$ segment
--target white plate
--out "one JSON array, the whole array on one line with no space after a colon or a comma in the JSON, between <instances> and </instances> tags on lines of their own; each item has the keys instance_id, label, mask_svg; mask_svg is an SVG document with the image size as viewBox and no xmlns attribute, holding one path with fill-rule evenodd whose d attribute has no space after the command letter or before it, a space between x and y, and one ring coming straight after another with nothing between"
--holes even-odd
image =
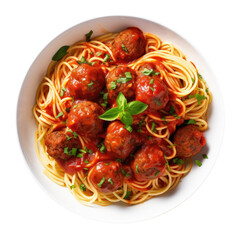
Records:
<instances>
[{"instance_id":1,"label":"white plate","mask_svg":"<svg viewBox=\"0 0 240 240\"><path fill-rule=\"evenodd\" d=\"M219 151L223 136L224 120L222 97L214 75L206 62L193 46L176 33L161 25L147 20L133 17L112 16L99 18L84 22L77 25L62 33L47 45L37 57L30 68L23 83L19 97L17 113L17 125L20 144L27 163L30 169L37 180L49 195L64 207L82 216L93 219L111 222L129 222L142 220L154 217L164 213L180 204L195 192L196 189L201 185L208 175L213 166ZM204 160L201 168L195 166L190 173L184 178L176 189L165 195L151 199L140 205L128 206L120 204L114 204L107 207L103 207L96 205L89 207L82 205L75 199L67 189L59 186L47 178L42 172L43 168L36 156L34 145L34 134L36 127L34 118L32 112L32 108L35 102L35 93L46 71L48 65L55 52L63 45L70 45L81 39L84 39L84 35L92 29L95 36L103 34L107 31L112 32L118 32L129 26L137 26L145 32L150 32L159 36L162 40L166 40L172 42L179 47L196 66L205 79L213 95L213 101L209 109L209 129L205 134L207 144L202 151L202 153L207 153L208 159Z\"/></svg>"}]
</instances>

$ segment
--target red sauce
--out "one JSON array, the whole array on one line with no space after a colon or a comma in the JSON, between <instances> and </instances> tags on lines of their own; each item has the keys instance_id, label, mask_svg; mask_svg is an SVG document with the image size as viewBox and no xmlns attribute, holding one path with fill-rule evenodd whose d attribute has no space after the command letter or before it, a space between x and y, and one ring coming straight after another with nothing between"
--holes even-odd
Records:
<instances>
[{"instance_id":1,"label":"red sauce","mask_svg":"<svg viewBox=\"0 0 240 240\"><path fill-rule=\"evenodd\" d=\"M61 98L68 97L72 97L74 101L66 101L61 105L64 107L63 115L55 120L59 122L52 131L65 131L66 125L73 132L86 139L88 143L86 144L85 148L80 150L73 156L65 151L71 138L64 142L62 141L59 148L51 146L54 154L60 154L65 157L55 158L62 169L69 174L74 174L84 169L86 175L88 174L94 186L101 192L105 193L117 190L126 181L130 186L137 181L143 181L156 178L162 175L166 167L166 157L172 156L173 150L167 141L161 138L152 137L144 125L139 129L139 124L141 124L147 115L151 118L157 118L161 121L156 121L159 127L167 126L171 137L176 135L176 128L183 124L184 120L181 116L183 112L183 107L176 102L177 96L167 88L167 84L160 77L160 75L145 75L142 73L145 67L150 70L167 70L162 63L162 59L156 57L156 61L140 66L142 69L132 73L132 84L137 85L132 89L132 93L127 102L134 100L141 101L149 106L144 112L133 116L132 133L127 130L118 118L113 122L102 121L98 118L109 107L113 108L117 107L116 98L104 100L102 92L110 94L110 90L116 91L113 83L113 89L107 85L109 76L108 71L102 69L103 63L98 62L91 66L85 63L79 65L79 67L72 71L69 82L67 83L66 90ZM107 44L112 50L116 61L110 58L105 61L104 66L108 66L120 64L124 65L135 61L144 54L145 48L145 40L140 29L135 28L128 28L125 33L124 30L113 42ZM194 137L198 140L200 145L199 149L206 144L206 140L201 132L197 130L193 132ZM104 58L107 53L97 50L89 55ZM45 109L47 114L53 116L53 106L51 102ZM109 81L110 86L112 82L116 82L120 77L124 78L125 72L130 70L122 71L122 75L118 74L114 81ZM126 95L124 91L129 92L123 84L122 93ZM149 190L140 188L137 190L144 191ZM61 139L66 138L63 132ZM87 43L84 44L88 47L92 47ZM62 121L68 120L67 124ZM70 138L75 137L72 134ZM172 116L170 120L168 116ZM152 123L149 123L150 128Z\"/></svg>"}]
</instances>

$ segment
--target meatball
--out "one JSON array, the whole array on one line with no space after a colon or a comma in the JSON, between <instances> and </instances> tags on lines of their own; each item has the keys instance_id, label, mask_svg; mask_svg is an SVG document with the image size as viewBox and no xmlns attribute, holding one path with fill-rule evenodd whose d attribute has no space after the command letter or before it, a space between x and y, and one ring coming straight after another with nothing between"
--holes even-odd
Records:
<instances>
[{"instance_id":1,"label":"meatball","mask_svg":"<svg viewBox=\"0 0 240 240\"><path fill-rule=\"evenodd\" d=\"M118 188L122 186L123 182L124 175L122 174L121 167L121 163L114 161L101 161L103 162L99 162L90 170L89 177L90 181L97 190L104 193L115 192Z\"/></svg>"},{"instance_id":2,"label":"meatball","mask_svg":"<svg viewBox=\"0 0 240 240\"><path fill-rule=\"evenodd\" d=\"M135 71L130 68L126 66L118 66L108 74L107 78L107 82L108 96L109 101L114 102L118 96L119 92L122 92L126 98L130 100L134 98L135 94L135 90L136 86L135 87L136 76Z\"/></svg>"},{"instance_id":3,"label":"meatball","mask_svg":"<svg viewBox=\"0 0 240 240\"><path fill-rule=\"evenodd\" d=\"M63 160L67 160L72 157L71 156L71 155L64 153L64 149L67 148L70 152L72 148L80 148L80 145L78 139L71 134L73 133L62 131L54 131L46 136L45 140L45 144L47 147L47 151L50 156L56 159Z\"/></svg>"},{"instance_id":4,"label":"meatball","mask_svg":"<svg viewBox=\"0 0 240 240\"><path fill-rule=\"evenodd\" d=\"M141 30L135 27L130 27L120 33L113 41L111 47L113 54L117 61L122 62L128 62L136 59L140 57L145 53L145 49L146 43L143 33Z\"/></svg>"},{"instance_id":5,"label":"meatball","mask_svg":"<svg viewBox=\"0 0 240 240\"><path fill-rule=\"evenodd\" d=\"M136 132L134 132L130 133L127 129L124 128L124 124L118 121L114 121L116 122L113 122L108 126L104 144L107 150L107 151L115 153L117 157L124 159L129 155L140 142L139 138Z\"/></svg>"},{"instance_id":6,"label":"meatball","mask_svg":"<svg viewBox=\"0 0 240 240\"><path fill-rule=\"evenodd\" d=\"M134 174L135 179L138 181L144 181L160 177L164 172L166 163L163 152L162 151L159 146L155 144L150 144L152 145L146 145L141 148L135 155L133 162L131 163L131 167Z\"/></svg>"},{"instance_id":7,"label":"meatball","mask_svg":"<svg viewBox=\"0 0 240 240\"><path fill-rule=\"evenodd\" d=\"M169 93L167 87L164 82L160 80L158 76L149 76L143 75L137 78L136 96L136 100L140 101L148 105L151 110L160 110L164 108L167 104L169 100Z\"/></svg>"},{"instance_id":8,"label":"meatball","mask_svg":"<svg viewBox=\"0 0 240 240\"><path fill-rule=\"evenodd\" d=\"M90 137L94 137L102 131L103 125L103 120L99 119L98 117L105 112L104 111L97 103L95 103L90 101L84 100L86 101L80 101L73 107L68 115L67 126L73 131L77 133L82 136Z\"/></svg>"},{"instance_id":9,"label":"meatball","mask_svg":"<svg viewBox=\"0 0 240 240\"><path fill-rule=\"evenodd\" d=\"M76 99L87 99L89 100L94 99L98 97L100 92L104 86L105 84L105 79L104 74L101 68L91 66L88 64L81 64L80 66L73 70L70 76L70 79L67 85L67 92Z\"/></svg>"},{"instance_id":10,"label":"meatball","mask_svg":"<svg viewBox=\"0 0 240 240\"><path fill-rule=\"evenodd\" d=\"M174 140L173 141L176 146L177 156L182 157L192 157L198 153L206 143L206 141L204 137L202 132L199 131L195 125L188 125L183 127L182 127L177 130L174 136Z\"/></svg>"}]
</instances>

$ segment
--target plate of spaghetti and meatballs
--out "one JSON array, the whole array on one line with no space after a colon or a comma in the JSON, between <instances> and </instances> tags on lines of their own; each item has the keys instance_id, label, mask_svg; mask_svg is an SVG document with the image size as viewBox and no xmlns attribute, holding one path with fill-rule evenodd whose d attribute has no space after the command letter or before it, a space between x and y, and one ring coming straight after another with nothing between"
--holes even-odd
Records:
<instances>
[{"instance_id":1,"label":"plate of spaghetti and meatballs","mask_svg":"<svg viewBox=\"0 0 240 240\"><path fill-rule=\"evenodd\" d=\"M87 209L105 209L122 208L129 206L124 212L147 205L147 210L153 201L155 206L159 201L160 214L182 202L181 191L184 199L191 195L205 178L213 164L210 143L213 137L209 133L213 127L211 123L213 109L212 104L217 87L211 82L214 76L192 46L175 33L157 24L142 19L127 17L108 17L88 21L77 26L70 31L66 31L48 46L52 55L48 54L48 61L41 67L42 78L35 81L35 102L31 105L35 124L34 145L38 163L29 164L45 182L51 181L51 188L60 185L72 193L61 192L59 187L56 195L68 194L74 201L74 210L84 207L87 216ZM199 182L190 179L195 175L199 176ZM222 121L215 125L218 130L222 125ZM148 215L156 215L152 209ZM109 211L109 219L114 220ZM33 69L31 77L35 77ZM214 153L219 151L213 147ZM68 37L73 32L74 37ZM217 91L216 98L220 97ZM112 18L114 25L110 24Z\"/></svg>"}]
</instances>

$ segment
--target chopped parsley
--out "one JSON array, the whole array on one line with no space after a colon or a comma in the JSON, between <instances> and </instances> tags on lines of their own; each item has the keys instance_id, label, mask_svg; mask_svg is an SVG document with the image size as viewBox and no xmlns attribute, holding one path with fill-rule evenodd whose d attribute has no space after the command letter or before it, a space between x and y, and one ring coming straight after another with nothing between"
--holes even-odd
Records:
<instances>
[{"instance_id":1,"label":"chopped parsley","mask_svg":"<svg viewBox=\"0 0 240 240\"><path fill-rule=\"evenodd\" d=\"M125 72L125 77L121 77L117 79L117 83L125 83L131 80L132 78L131 72Z\"/></svg>"},{"instance_id":2,"label":"chopped parsley","mask_svg":"<svg viewBox=\"0 0 240 240\"><path fill-rule=\"evenodd\" d=\"M139 123L139 127L137 131L140 132L143 130L141 128L144 122L142 119Z\"/></svg>"},{"instance_id":3,"label":"chopped parsley","mask_svg":"<svg viewBox=\"0 0 240 240\"><path fill-rule=\"evenodd\" d=\"M73 148L70 150L68 150L68 147L65 147L64 149L64 153L71 156L76 156L77 152L77 148Z\"/></svg>"},{"instance_id":4,"label":"chopped parsley","mask_svg":"<svg viewBox=\"0 0 240 240\"><path fill-rule=\"evenodd\" d=\"M207 154L204 154L202 155L204 159L208 159L208 158Z\"/></svg>"},{"instance_id":5,"label":"chopped parsley","mask_svg":"<svg viewBox=\"0 0 240 240\"><path fill-rule=\"evenodd\" d=\"M206 96L198 94L194 95L189 95L188 97L189 99L194 98L196 98L198 102L198 105L200 105L202 100L206 99Z\"/></svg>"},{"instance_id":6,"label":"chopped parsley","mask_svg":"<svg viewBox=\"0 0 240 240\"><path fill-rule=\"evenodd\" d=\"M78 153L77 156L77 157L81 157L82 159L83 155L82 153Z\"/></svg>"},{"instance_id":7,"label":"chopped parsley","mask_svg":"<svg viewBox=\"0 0 240 240\"><path fill-rule=\"evenodd\" d=\"M104 184L105 178L106 177L103 177L99 183L97 184L101 189L103 182Z\"/></svg>"},{"instance_id":8,"label":"chopped parsley","mask_svg":"<svg viewBox=\"0 0 240 240\"><path fill-rule=\"evenodd\" d=\"M143 68L145 69L142 71L142 74L147 75L159 75L160 73L161 72L157 72L152 69Z\"/></svg>"},{"instance_id":9,"label":"chopped parsley","mask_svg":"<svg viewBox=\"0 0 240 240\"><path fill-rule=\"evenodd\" d=\"M101 106L106 107L108 103L108 99L107 101L108 97L108 93L104 93L103 96L103 104L102 102Z\"/></svg>"},{"instance_id":10,"label":"chopped parsley","mask_svg":"<svg viewBox=\"0 0 240 240\"><path fill-rule=\"evenodd\" d=\"M158 176L160 172L161 171L157 171L155 174L155 176Z\"/></svg>"},{"instance_id":11,"label":"chopped parsley","mask_svg":"<svg viewBox=\"0 0 240 240\"><path fill-rule=\"evenodd\" d=\"M191 79L194 85L195 82L195 79L193 78L191 78Z\"/></svg>"},{"instance_id":12,"label":"chopped parsley","mask_svg":"<svg viewBox=\"0 0 240 240\"><path fill-rule=\"evenodd\" d=\"M109 182L113 185L113 182L111 178L109 178L108 181Z\"/></svg>"},{"instance_id":13,"label":"chopped parsley","mask_svg":"<svg viewBox=\"0 0 240 240\"><path fill-rule=\"evenodd\" d=\"M71 185L70 187L71 189L75 188L75 185Z\"/></svg>"},{"instance_id":14,"label":"chopped parsley","mask_svg":"<svg viewBox=\"0 0 240 240\"><path fill-rule=\"evenodd\" d=\"M155 103L159 106L163 105L162 104L159 100L155 98L156 99L153 99Z\"/></svg>"},{"instance_id":15,"label":"chopped parsley","mask_svg":"<svg viewBox=\"0 0 240 240\"><path fill-rule=\"evenodd\" d=\"M201 74L197 73L199 79L203 79Z\"/></svg>"},{"instance_id":16,"label":"chopped parsley","mask_svg":"<svg viewBox=\"0 0 240 240\"><path fill-rule=\"evenodd\" d=\"M154 92L156 90L152 87L149 88Z\"/></svg>"},{"instance_id":17,"label":"chopped parsley","mask_svg":"<svg viewBox=\"0 0 240 240\"><path fill-rule=\"evenodd\" d=\"M168 171L171 172L171 169L170 169L168 161L165 155L164 156L164 157Z\"/></svg>"},{"instance_id":18,"label":"chopped parsley","mask_svg":"<svg viewBox=\"0 0 240 240\"><path fill-rule=\"evenodd\" d=\"M170 110L169 114L170 112L171 115L175 113L175 107L172 105L171 104Z\"/></svg>"},{"instance_id":19,"label":"chopped parsley","mask_svg":"<svg viewBox=\"0 0 240 240\"><path fill-rule=\"evenodd\" d=\"M154 80L155 79L151 79L149 83L149 84L153 84Z\"/></svg>"},{"instance_id":20,"label":"chopped parsley","mask_svg":"<svg viewBox=\"0 0 240 240\"><path fill-rule=\"evenodd\" d=\"M139 173L138 169L138 165L136 165L136 173Z\"/></svg>"},{"instance_id":21,"label":"chopped parsley","mask_svg":"<svg viewBox=\"0 0 240 240\"><path fill-rule=\"evenodd\" d=\"M187 124L196 124L196 121L193 119L189 119L191 120L188 120Z\"/></svg>"},{"instance_id":22,"label":"chopped parsley","mask_svg":"<svg viewBox=\"0 0 240 240\"><path fill-rule=\"evenodd\" d=\"M177 157L173 159L173 163L174 163L178 165L183 165L185 163L183 159L179 158L178 159Z\"/></svg>"},{"instance_id":23,"label":"chopped parsley","mask_svg":"<svg viewBox=\"0 0 240 240\"><path fill-rule=\"evenodd\" d=\"M127 53L128 51L124 44L121 45L121 46L123 50Z\"/></svg>"},{"instance_id":24,"label":"chopped parsley","mask_svg":"<svg viewBox=\"0 0 240 240\"><path fill-rule=\"evenodd\" d=\"M123 175L127 177L131 175L127 173L126 173L122 167L121 166L121 171L123 174Z\"/></svg>"},{"instance_id":25,"label":"chopped parsley","mask_svg":"<svg viewBox=\"0 0 240 240\"><path fill-rule=\"evenodd\" d=\"M127 199L125 200L129 199L130 195L131 195L131 191L127 190L126 195L125 193L124 199Z\"/></svg>"},{"instance_id":26,"label":"chopped parsley","mask_svg":"<svg viewBox=\"0 0 240 240\"><path fill-rule=\"evenodd\" d=\"M73 139L71 138L73 137L69 137L67 134L66 136L67 140Z\"/></svg>"},{"instance_id":27,"label":"chopped parsley","mask_svg":"<svg viewBox=\"0 0 240 240\"><path fill-rule=\"evenodd\" d=\"M109 88L109 90L116 89L117 85L116 82L111 82L111 88Z\"/></svg>"},{"instance_id":28,"label":"chopped parsley","mask_svg":"<svg viewBox=\"0 0 240 240\"><path fill-rule=\"evenodd\" d=\"M103 60L103 62L106 62L110 57L110 55L108 54L106 54Z\"/></svg>"},{"instance_id":29,"label":"chopped parsley","mask_svg":"<svg viewBox=\"0 0 240 240\"><path fill-rule=\"evenodd\" d=\"M65 88L62 88L60 94L61 97L63 97L64 93L66 90Z\"/></svg>"},{"instance_id":30,"label":"chopped parsley","mask_svg":"<svg viewBox=\"0 0 240 240\"><path fill-rule=\"evenodd\" d=\"M98 56L102 55L102 52L98 52L97 51L96 56Z\"/></svg>"},{"instance_id":31,"label":"chopped parsley","mask_svg":"<svg viewBox=\"0 0 240 240\"><path fill-rule=\"evenodd\" d=\"M86 40L88 42L89 42L91 37L93 33L92 29L91 31L90 29L89 33L85 34Z\"/></svg>"},{"instance_id":32,"label":"chopped parsley","mask_svg":"<svg viewBox=\"0 0 240 240\"><path fill-rule=\"evenodd\" d=\"M62 116L63 116L63 112L60 112L55 118L57 119L58 118Z\"/></svg>"},{"instance_id":33,"label":"chopped parsley","mask_svg":"<svg viewBox=\"0 0 240 240\"><path fill-rule=\"evenodd\" d=\"M152 132L156 132L156 127L155 124L156 126L155 122L152 122L151 130Z\"/></svg>"},{"instance_id":34,"label":"chopped parsley","mask_svg":"<svg viewBox=\"0 0 240 240\"><path fill-rule=\"evenodd\" d=\"M86 191L86 188L84 184L82 183L80 186L80 190L82 191Z\"/></svg>"},{"instance_id":35,"label":"chopped parsley","mask_svg":"<svg viewBox=\"0 0 240 240\"><path fill-rule=\"evenodd\" d=\"M195 162L200 168L202 165L202 164L199 160L195 160Z\"/></svg>"},{"instance_id":36,"label":"chopped parsley","mask_svg":"<svg viewBox=\"0 0 240 240\"><path fill-rule=\"evenodd\" d=\"M104 153L106 151L106 147L105 147L104 143L102 143L98 145L98 147L101 153Z\"/></svg>"},{"instance_id":37,"label":"chopped parsley","mask_svg":"<svg viewBox=\"0 0 240 240\"><path fill-rule=\"evenodd\" d=\"M91 88L93 85L94 84L92 80L91 83L87 84L89 90L90 88L91 90Z\"/></svg>"}]
</instances>

